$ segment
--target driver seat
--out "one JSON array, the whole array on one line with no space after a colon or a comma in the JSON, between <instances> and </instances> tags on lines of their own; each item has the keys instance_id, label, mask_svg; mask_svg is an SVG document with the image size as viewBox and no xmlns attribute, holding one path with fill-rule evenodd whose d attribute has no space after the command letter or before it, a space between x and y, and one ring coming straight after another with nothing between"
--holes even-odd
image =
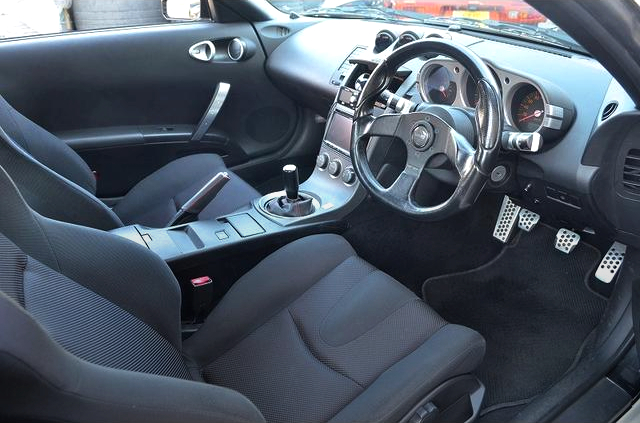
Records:
<instances>
[{"instance_id":1,"label":"driver seat","mask_svg":"<svg viewBox=\"0 0 640 423\"><path fill-rule=\"evenodd\" d=\"M237 282L210 315L200 330L182 343L180 327L180 287L167 265L148 249L110 233L44 218L30 209L4 170L0 168L0 317L0 385L0 421L131 422L135 421L174 422L398 422L426 395L447 380L473 371L482 359L486 345L482 337L473 330L446 322L431 308L396 281L359 258L349 244L338 235L318 235L300 239L271 254Z\"/></svg>"},{"instance_id":2,"label":"driver seat","mask_svg":"<svg viewBox=\"0 0 640 423\"><path fill-rule=\"evenodd\" d=\"M198 154L182 157L167 164L142 180L129 191L112 210L96 197L96 178L81 157L60 139L16 111L4 98L0 95L0 164L12 177L31 207L43 215L51 218L104 230L110 230L124 225L139 224L151 227L164 227L176 213L178 209L214 176L220 172L228 172L231 178L214 199L199 215L202 219L212 219L233 212L261 195L244 181L227 169L221 157L214 154Z\"/></svg>"}]
</instances>

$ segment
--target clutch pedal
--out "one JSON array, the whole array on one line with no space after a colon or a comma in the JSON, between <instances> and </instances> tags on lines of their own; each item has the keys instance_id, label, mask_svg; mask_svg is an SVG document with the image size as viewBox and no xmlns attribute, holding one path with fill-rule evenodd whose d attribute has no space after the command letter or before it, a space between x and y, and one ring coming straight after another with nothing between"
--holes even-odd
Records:
<instances>
[{"instance_id":1,"label":"clutch pedal","mask_svg":"<svg viewBox=\"0 0 640 423\"><path fill-rule=\"evenodd\" d=\"M521 207L515 204L508 196L504 196L502 204L494 230L493 237L503 243L507 243L516 225L521 208Z\"/></svg>"},{"instance_id":2,"label":"clutch pedal","mask_svg":"<svg viewBox=\"0 0 640 423\"><path fill-rule=\"evenodd\" d=\"M595 275L597 279L607 284L612 282L623 263L627 246L616 241L612 245L603 258L597 270Z\"/></svg>"},{"instance_id":3,"label":"clutch pedal","mask_svg":"<svg viewBox=\"0 0 640 423\"><path fill-rule=\"evenodd\" d=\"M557 232L556 237L555 248L563 253L570 254L580 242L580 235L572 231L565 228L562 228Z\"/></svg>"},{"instance_id":4,"label":"clutch pedal","mask_svg":"<svg viewBox=\"0 0 640 423\"><path fill-rule=\"evenodd\" d=\"M527 209L522 208L519 215L518 227L524 231L529 232L539 223L540 219L540 215Z\"/></svg>"}]
</instances>

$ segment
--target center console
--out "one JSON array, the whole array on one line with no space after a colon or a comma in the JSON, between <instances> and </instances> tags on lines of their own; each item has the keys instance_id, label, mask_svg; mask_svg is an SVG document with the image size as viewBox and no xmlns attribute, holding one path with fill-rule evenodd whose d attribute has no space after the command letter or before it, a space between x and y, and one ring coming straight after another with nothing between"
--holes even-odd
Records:
<instances>
[{"instance_id":1,"label":"center console","mask_svg":"<svg viewBox=\"0 0 640 423\"><path fill-rule=\"evenodd\" d=\"M128 238L147 247L169 263L176 263L186 260L193 262L193 257L236 246L263 241L268 237L276 237L280 240L297 238L311 233L332 231L340 220L354 209L365 197L365 191L360 185L353 169L349 153L351 138L352 119L358 94L355 89L342 86L330 111L315 168L311 176L300 184L296 167L288 164L283 170L283 190L271 193L256 199L245 207L231 214L212 220L195 221L165 228L149 228L139 225L133 225L113 230L112 233Z\"/></svg>"},{"instance_id":2,"label":"center console","mask_svg":"<svg viewBox=\"0 0 640 423\"><path fill-rule=\"evenodd\" d=\"M339 219L349 213L364 198L365 194L358 181L350 159L351 128L355 105L357 101L358 92L354 89L343 86L339 91L329 114L325 131L314 171L310 177L299 186L299 195L310 200L314 204L308 213L296 216L285 216L270 207L270 203L287 195L285 191L274 192L255 200L254 205L259 212L269 219L283 226L299 225L329 219Z\"/></svg>"}]
</instances>

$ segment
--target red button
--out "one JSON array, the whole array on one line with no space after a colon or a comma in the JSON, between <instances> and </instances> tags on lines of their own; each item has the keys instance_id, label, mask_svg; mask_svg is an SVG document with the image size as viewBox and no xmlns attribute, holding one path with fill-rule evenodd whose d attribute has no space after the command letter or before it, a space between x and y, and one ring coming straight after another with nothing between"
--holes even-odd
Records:
<instances>
[{"instance_id":1,"label":"red button","mask_svg":"<svg viewBox=\"0 0 640 423\"><path fill-rule=\"evenodd\" d=\"M203 276L197 278L191 279L191 283L193 287L198 287L206 285L212 283L212 279L208 276Z\"/></svg>"}]
</instances>

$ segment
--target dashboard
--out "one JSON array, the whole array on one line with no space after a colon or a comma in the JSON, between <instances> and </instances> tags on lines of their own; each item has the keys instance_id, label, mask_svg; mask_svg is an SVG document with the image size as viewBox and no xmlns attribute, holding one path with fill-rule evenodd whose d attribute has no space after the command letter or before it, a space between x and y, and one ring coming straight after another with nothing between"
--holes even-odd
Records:
<instances>
[{"instance_id":1,"label":"dashboard","mask_svg":"<svg viewBox=\"0 0 640 423\"><path fill-rule=\"evenodd\" d=\"M598 167L583 163L583 157L593 134L607 121L624 112L636 109L633 102L611 75L595 60L590 57L509 39L477 37L457 30L359 20L325 19L313 24L293 34L272 52L267 62L267 72L278 86L304 106L325 117L332 111L339 90L345 86L357 90L373 67L400 46L419 39L430 38L449 39L466 46L480 56L490 68L501 88L506 130L541 133L544 143L543 149L536 153L504 154L500 164L507 168L511 177L508 185L488 187L498 191L502 190L522 200L527 207L571 224L575 228L595 227L604 220L591 186ZM477 100L475 81L461 64L447 57L428 55L408 62L399 70L391 89L396 95L416 103L453 105L464 108L474 107Z\"/></svg>"}]
</instances>

